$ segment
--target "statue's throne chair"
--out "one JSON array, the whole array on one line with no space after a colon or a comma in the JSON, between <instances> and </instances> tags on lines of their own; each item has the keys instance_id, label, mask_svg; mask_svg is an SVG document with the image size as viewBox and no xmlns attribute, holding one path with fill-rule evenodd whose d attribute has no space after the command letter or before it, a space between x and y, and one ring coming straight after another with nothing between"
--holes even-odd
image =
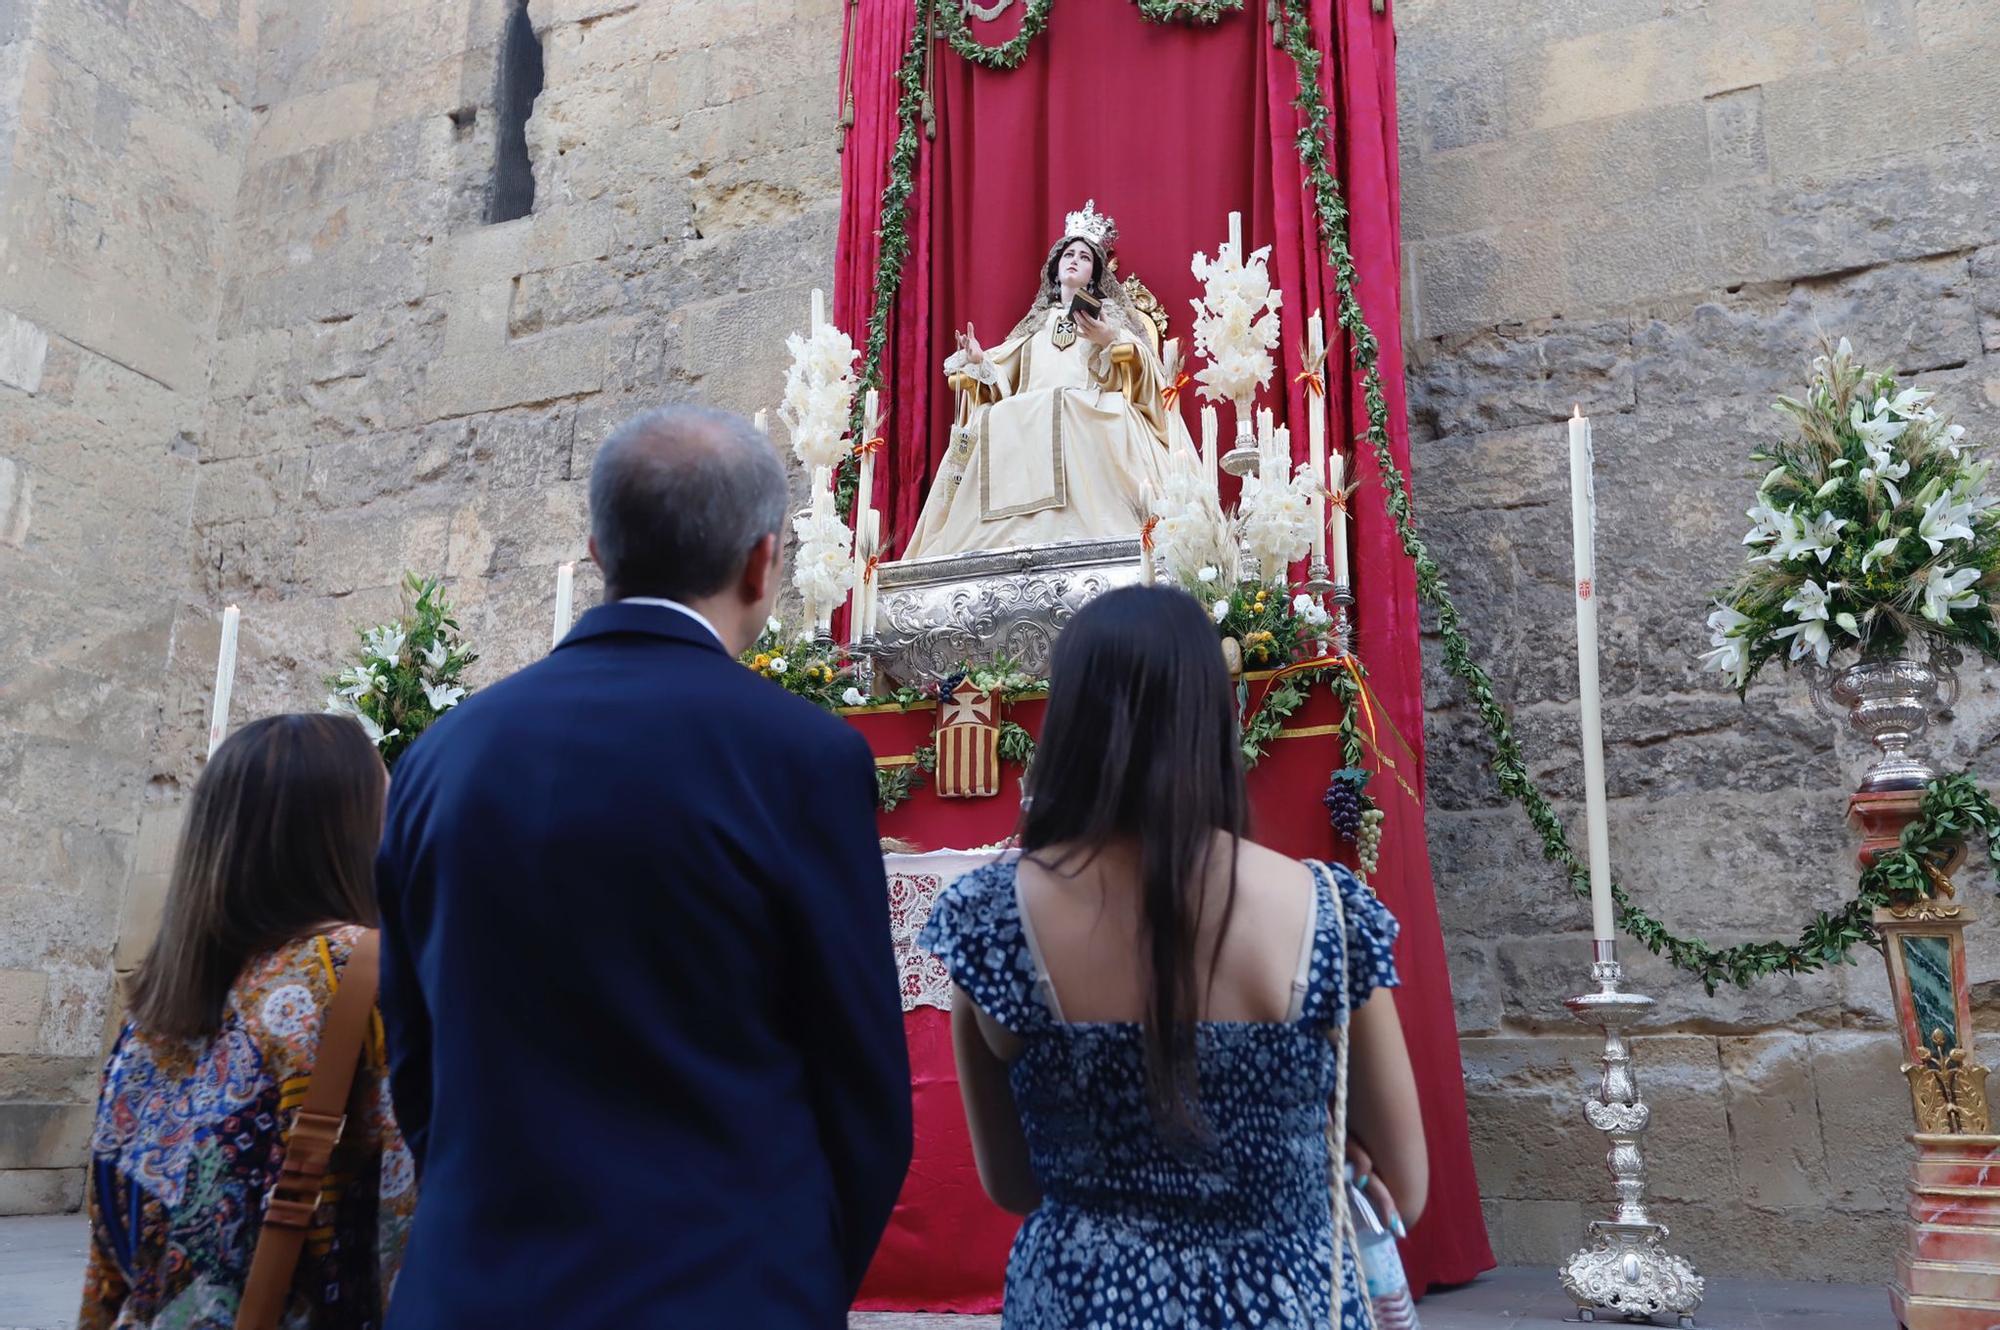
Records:
<instances>
[{"instance_id":1,"label":"statue's throne chair","mask_svg":"<svg viewBox=\"0 0 2000 1330\"><path fill-rule=\"evenodd\" d=\"M888 563L881 566L878 622L879 668L897 682L919 686L941 680L966 662L985 663L1004 657L1032 675L1046 675L1054 638L1082 605L1108 589L1141 581L1140 541L1137 535L1101 540L1060 542L990 551L975 551ZM1163 306L1135 275L1118 281L1135 329L1159 355L1166 335L1167 315ZM970 388L955 375L950 383L955 393Z\"/></svg>"}]
</instances>

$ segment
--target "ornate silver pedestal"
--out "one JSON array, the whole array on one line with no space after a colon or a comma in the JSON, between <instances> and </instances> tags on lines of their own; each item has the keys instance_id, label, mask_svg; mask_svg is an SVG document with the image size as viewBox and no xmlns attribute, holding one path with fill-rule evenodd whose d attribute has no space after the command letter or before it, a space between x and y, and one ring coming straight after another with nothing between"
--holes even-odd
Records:
<instances>
[{"instance_id":1,"label":"ornate silver pedestal","mask_svg":"<svg viewBox=\"0 0 2000 1330\"><path fill-rule=\"evenodd\" d=\"M1053 638L1082 605L1106 590L1142 581L1139 537L1055 543L1002 551L981 551L880 565L877 668L897 683L918 687L941 679L967 660L982 664L1003 654L1031 674L1046 675Z\"/></svg>"},{"instance_id":2,"label":"ornate silver pedestal","mask_svg":"<svg viewBox=\"0 0 2000 1330\"><path fill-rule=\"evenodd\" d=\"M1645 1321L1660 1316L1677 1316L1680 1326L1693 1326L1692 1313L1702 1302L1705 1283L1688 1261L1665 1250L1669 1229L1650 1220L1643 1203L1645 1170L1640 1140L1649 1123L1650 1110L1640 1098L1625 1031L1655 1005L1651 998L1624 990L1622 967L1616 958L1616 943L1599 941L1591 974L1599 991L1570 998L1564 1004L1580 1019L1603 1028L1605 1035L1602 1075L1597 1096L1583 1105L1590 1124L1607 1135L1612 1146L1606 1159L1620 1199L1615 1220L1590 1223L1591 1245L1575 1253L1561 1270L1561 1281L1585 1320L1618 1319Z\"/></svg>"}]
</instances>

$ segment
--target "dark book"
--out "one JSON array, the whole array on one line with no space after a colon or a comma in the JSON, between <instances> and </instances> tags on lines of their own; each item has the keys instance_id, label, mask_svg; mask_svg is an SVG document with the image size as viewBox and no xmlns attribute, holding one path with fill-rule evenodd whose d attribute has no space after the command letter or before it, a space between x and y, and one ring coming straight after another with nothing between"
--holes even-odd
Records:
<instances>
[{"instance_id":1,"label":"dark book","mask_svg":"<svg viewBox=\"0 0 2000 1330\"><path fill-rule=\"evenodd\" d=\"M1070 311L1072 315L1079 313L1086 314L1095 320L1102 317L1102 302L1086 290L1078 290L1072 297Z\"/></svg>"}]
</instances>

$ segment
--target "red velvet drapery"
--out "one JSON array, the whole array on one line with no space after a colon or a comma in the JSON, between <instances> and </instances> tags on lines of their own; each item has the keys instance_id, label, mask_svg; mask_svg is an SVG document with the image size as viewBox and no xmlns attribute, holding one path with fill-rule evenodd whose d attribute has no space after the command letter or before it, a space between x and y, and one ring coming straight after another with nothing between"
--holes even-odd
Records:
<instances>
[{"instance_id":1,"label":"red velvet drapery","mask_svg":"<svg viewBox=\"0 0 2000 1330\"><path fill-rule=\"evenodd\" d=\"M1120 273L1138 275L1162 301L1190 357L1191 253L1216 251L1230 211L1241 211L1249 244L1272 246L1272 275L1284 292L1284 340L1270 390L1258 399L1292 424L1295 450L1305 453L1305 390L1296 382L1306 314L1327 311L1331 443L1357 440L1367 425L1360 383L1333 317L1333 284L1295 142L1297 70L1273 38L1260 0L1208 27L1145 22L1132 0L1062 0L1017 70L982 70L937 43L930 73L936 135L923 138L907 224L911 244L884 362L889 448L878 464L876 491L890 549L900 550L946 446L951 404L938 367L952 348L952 329L971 321L989 345L1001 339L1034 300L1039 266L1070 212L1091 199L1118 222ZM1473 1175L1453 1009L1419 801L1386 774L1370 786L1389 814L1376 888L1404 926L1397 957L1406 982L1397 999L1417 1066L1433 1166L1429 1210L1404 1249L1416 1284L1461 1282L1492 1264ZM1395 459L1408 472L1402 371L1393 26L1368 0L1309 0L1312 35L1327 56L1321 89L1333 113L1333 164L1346 196L1362 306L1378 339ZM896 125L896 73L919 15L913 0L858 0L849 17L855 123L846 136L835 317L860 340L873 303L881 200ZM1384 511L1379 470L1365 446L1349 455L1349 475L1361 481L1351 528L1359 651L1389 724L1416 753L1399 768L1411 792L1422 793L1419 627L1413 573ZM996 45L1015 33L1026 5L1016 5L990 24L970 20L981 40ZM1182 406L1198 429L1191 393Z\"/></svg>"}]
</instances>

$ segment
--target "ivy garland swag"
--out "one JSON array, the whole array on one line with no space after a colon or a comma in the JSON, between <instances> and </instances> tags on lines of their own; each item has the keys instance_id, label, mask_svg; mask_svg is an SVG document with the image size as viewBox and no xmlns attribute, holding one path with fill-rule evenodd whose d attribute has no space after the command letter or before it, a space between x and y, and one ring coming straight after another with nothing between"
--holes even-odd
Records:
<instances>
[{"instance_id":1,"label":"ivy garland swag","mask_svg":"<svg viewBox=\"0 0 2000 1330\"><path fill-rule=\"evenodd\" d=\"M1407 481L1393 457L1378 340L1368 325L1358 293L1358 269L1348 244L1348 209L1327 153L1332 117L1320 87L1324 58L1311 32L1306 0L1270 0L1275 39L1295 65L1301 126L1295 140L1333 282L1335 323L1346 336L1368 423L1356 442L1365 440L1382 478L1385 508L1404 554L1412 561L1418 601L1436 617L1446 669L1465 686L1495 751L1489 765L1502 792L1518 803L1539 838L1542 857L1563 871L1574 894L1588 898L1588 877L1551 802L1530 776L1507 713L1495 696L1491 677L1474 656L1444 574L1416 530ZM1845 961L1856 944L1877 942L1870 920L1876 906L1928 892L1939 845L1972 832L1989 839L2000 826L2000 811L1966 774L1934 781L1899 849L1881 856L1861 875L1855 896L1835 912L1817 912L1793 943L1773 940L1720 948L1672 932L1613 884L1620 927L1632 938L1715 991L1724 981L1743 987L1767 975L1808 973ZM907 226L927 101L925 67L934 30L961 57L990 70L1016 69L1048 23L1055 0L1028 0L1017 35L994 47L978 42L955 0L917 0L910 39L896 73L898 126L880 209L879 250L860 385L880 389L889 325L911 246ZM1326 665L1283 671L1257 708L1246 711L1244 753L1252 763L1313 685L1341 692L1343 758L1349 772L1360 767L1363 744L1352 723L1361 689L1359 674ZM1134 0L1147 21L1211 24L1242 8L1243 0ZM912 767L883 776L884 805L891 808L921 779L922 751ZM841 461L835 480L841 514L851 511L859 459L851 452Z\"/></svg>"}]
</instances>

